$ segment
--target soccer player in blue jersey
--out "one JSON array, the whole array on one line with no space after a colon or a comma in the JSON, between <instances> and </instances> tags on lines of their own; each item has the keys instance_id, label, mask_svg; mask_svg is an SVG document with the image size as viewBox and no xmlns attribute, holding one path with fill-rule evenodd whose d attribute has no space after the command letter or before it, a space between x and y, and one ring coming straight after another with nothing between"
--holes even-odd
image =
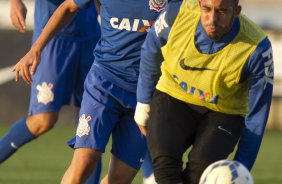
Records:
<instances>
[{"instance_id":1,"label":"soccer player in blue jersey","mask_svg":"<svg viewBox=\"0 0 282 184\"><path fill-rule=\"evenodd\" d=\"M90 69L94 59L93 50L100 36L100 27L97 21L97 15L94 3L92 1L87 8L83 9L75 15L72 22L61 30L46 46L42 51L40 55L36 52L38 59L40 56L40 64L35 75L32 78L33 82L31 86L31 96L28 116L16 122L0 141L0 162L3 162L22 146L38 137L52 128L57 121L61 107L70 103L72 97L74 97L74 102L76 106L80 106L83 90L83 85L86 75ZM35 5L33 43L37 39L46 23L53 13L61 4L65 0L36 0ZM11 20L13 24L19 31L24 32L25 28L26 7L22 0L10 0L11 6ZM100 167L96 173L97 176L93 175L92 178L97 180L89 183L98 183L100 171Z\"/></svg>"},{"instance_id":2,"label":"soccer player in blue jersey","mask_svg":"<svg viewBox=\"0 0 282 184\"><path fill-rule=\"evenodd\" d=\"M85 89L81 106L80 113L79 123L75 137L68 143L75 149L72 161L62 180L62 183L83 183L95 167L101 155L104 151L111 134L113 143L111 152L112 154L109 171L106 177L102 181L102 183L131 183L142 163L147 149L145 137L141 133L134 121L134 114L136 103L136 89L139 72L140 50L149 28L158 16L160 12L167 4L167 0L148 0L144 1L136 0L114 1L106 0L102 0L100 9L102 34L100 39L94 52L95 60L93 65L85 80ZM25 57L20 60L15 66L14 70L16 75L16 81L19 77L19 71L23 74L23 79L28 83L32 83L31 75L34 74L38 65L38 54L46 44L51 37L77 13L78 9L87 6L93 0L66 0L54 13L39 37Z\"/></svg>"},{"instance_id":3,"label":"soccer player in blue jersey","mask_svg":"<svg viewBox=\"0 0 282 184\"><path fill-rule=\"evenodd\" d=\"M259 150L269 113L272 95L274 70L273 65L271 43L263 31L244 15L240 15L241 7L238 0L184 0L183 3L174 1L169 5L167 10L162 13L148 34L143 46L141 57L140 72L137 90L137 103L135 119L143 133L147 135L148 146L153 160L154 171L157 183L162 184L178 184L182 183L197 184L204 169L213 162L226 158L234 149L239 139L238 148L234 159L242 163L251 171ZM182 169L182 157L185 151L192 146L185 169Z\"/></svg>"}]
</instances>

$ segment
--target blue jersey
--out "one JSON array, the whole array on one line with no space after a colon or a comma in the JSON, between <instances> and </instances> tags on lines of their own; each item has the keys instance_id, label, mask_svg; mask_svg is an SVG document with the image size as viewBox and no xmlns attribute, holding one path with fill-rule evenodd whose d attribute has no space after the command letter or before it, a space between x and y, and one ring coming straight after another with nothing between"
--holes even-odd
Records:
<instances>
[{"instance_id":1,"label":"blue jersey","mask_svg":"<svg viewBox=\"0 0 282 184\"><path fill-rule=\"evenodd\" d=\"M80 10L75 16L71 23L61 30L55 37L68 40L83 40L98 39L100 36L100 27L97 20L97 15L95 5L91 0L88 7ZM35 0L34 30L33 41L37 39L41 32L41 31L45 26L51 16L58 7L65 0Z\"/></svg>"},{"instance_id":2,"label":"blue jersey","mask_svg":"<svg viewBox=\"0 0 282 184\"><path fill-rule=\"evenodd\" d=\"M167 5L167 0L125 0L121 1L117 0L113 1L109 0L100 0L101 4L100 14L101 16L101 31L102 33L101 38L97 45L94 53L95 57L95 61L91 72L95 72L112 82L116 85L135 94L139 72L139 68L141 47L148 31L150 27L157 18L160 12ZM82 6L90 0L75 0L78 6Z\"/></svg>"},{"instance_id":3,"label":"blue jersey","mask_svg":"<svg viewBox=\"0 0 282 184\"><path fill-rule=\"evenodd\" d=\"M241 137L235 159L241 162L250 169L251 169L254 163L260 146L267 120L271 103L273 85L273 75L274 77L271 44L267 37L258 46L247 61L242 72L241 81L247 81L249 90L249 112L245 118L245 123L246 127ZM170 3L170 4L157 21L148 34L142 50L140 72L137 95L137 101L144 103L149 103L158 80L161 74L160 67L163 60L161 51L161 47L166 44L170 31L177 14L182 1ZM239 31L240 25L239 19L236 18L230 31L221 40L215 41L208 38L200 22L197 27L195 35L195 44L200 53L211 54L220 50L233 40Z\"/></svg>"}]
</instances>

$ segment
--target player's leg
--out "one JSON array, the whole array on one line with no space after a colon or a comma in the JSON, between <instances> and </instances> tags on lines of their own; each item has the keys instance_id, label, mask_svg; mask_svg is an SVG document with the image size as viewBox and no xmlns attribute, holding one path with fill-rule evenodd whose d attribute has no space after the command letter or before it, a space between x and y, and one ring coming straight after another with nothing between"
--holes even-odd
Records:
<instances>
[{"instance_id":1,"label":"player's leg","mask_svg":"<svg viewBox=\"0 0 282 184\"><path fill-rule=\"evenodd\" d=\"M36 73L32 78L33 82L31 86L31 93L29 111L28 117L16 122L7 133L0 141L0 162L2 162L8 158L20 147L46 132L52 128L58 119L58 113L62 105L67 104L70 100L72 93L71 89L74 85L69 85L69 83L63 80L68 79L67 75L73 71L66 71L73 63L75 55L75 52L70 52L76 49L76 44L67 44L63 41L54 39L53 38L43 51L41 55L41 62ZM65 60L68 56L69 60ZM67 49L68 53L65 52Z\"/></svg>"},{"instance_id":2,"label":"player's leg","mask_svg":"<svg viewBox=\"0 0 282 184\"><path fill-rule=\"evenodd\" d=\"M26 123L29 130L35 137L39 137L40 136L46 132L53 128L58 119L59 113L57 112L45 112L47 113L43 113L31 115L27 117Z\"/></svg>"},{"instance_id":3,"label":"player's leg","mask_svg":"<svg viewBox=\"0 0 282 184\"><path fill-rule=\"evenodd\" d=\"M80 183L84 183L90 175L95 169L101 156L102 152L93 149L87 148L76 148L74 152L73 158L71 163L64 175L61 182L63 184L75 183L79 184Z\"/></svg>"},{"instance_id":4,"label":"player's leg","mask_svg":"<svg viewBox=\"0 0 282 184\"><path fill-rule=\"evenodd\" d=\"M93 51L95 47L98 40L97 38L94 39L80 42L79 49L78 51L79 55L77 60L76 71L73 79L71 79L75 81L73 92L74 105L78 107L80 107L81 102L84 89L84 82L87 75L94 61L94 58ZM100 182L100 177L102 169L102 159L100 159L95 170L94 170L90 176L87 180L85 184L99 184Z\"/></svg>"},{"instance_id":5,"label":"player's leg","mask_svg":"<svg viewBox=\"0 0 282 184\"><path fill-rule=\"evenodd\" d=\"M29 129L35 136L39 136L48 131L54 126L58 119L59 113L63 105L69 105L73 94L75 84L74 80L76 76L76 68L78 65L78 53L80 42L76 43L76 42L62 40L55 38L50 41L41 54L41 60L40 64L37 69L37 71L33 77L33 81L31 87L31 94L29 112L29 116L27 119L27 125Z\"/></svg>"},{"instance_id":6,"label":"player's leg","mask_svg":"<svg viewBox=\"0 0 282 184\"><path fill-rule=\"evenodd\" d=\"M88 178L85 183L86 184L100 184L100 180L102 169L102 158L101 156L97 164L96 168Z\"/></svg>"},{"instance_id":7,"label":"player's leg","mask_svg":"<svg viewBox=\"0 0 282 184\"><path fill-rule=\"evenodd\" d=\"M136 174L138 170L128 165L124 162L120 160L113 155L111 157L110 164L110 168L107 175L101 180L101 184L117 183L128 184L132 183L132 181Z\"/></svg>"},{"instance_id":8,"label":"player's leg","mask_svg":"<svg viewBox=\"0 0 282 184\"><path fill-rule=\"evenodd\" d=\"M238 115L229 115L216 112L209 112L203 116L201 120L197 129L197 133L195 137L195 141L192 149L189 154L189 161L184 171L185 183L194 184L198 184L201 175L205 168L212 163L219 160L226 159L230 153L232 153L238 141L242 131L244 127L244 118Z\"/></svg>"},{"instance_id":9,"label":"player's leg","mask_svg":"<svg viewBox=\"0 0 282 184\"><path fill-rule=\"evenodd\" d=\"M32 115L13 124L13 125L7 133L1 138L0 143L0 163L4 161L8 158L14 153L21 147L27 143L38 137L52 128L56 122L58 117L58 113L57 112L53 112L51 113L46 113L36 114Z\"/></svg>"},{"instance_id":10,"label":"player's leg","mask_svg":"<svg viewBox=\"0 0 282 184\"><path fill-rule=\"evenodd\" d=\"M133 180L139 169L141 165L144 160L147 149L145 137L141 133L139 129L134 121L134 109L125 109L119 123L116 126L112 133L112 142L113 144L111 152L112 154L108 173L107 177L103 180L102 184L113 183L117 183L130 184ZM129 98L130 94L124 96Z\"/></svg>"},{"instance_id":11,"label":"player's leg","mask_svg":"<svg viewBox=\"0 0 282 184\"><path fill-rule=\"evenodd\" d=\"M182 167L183 163L182 161L182 157L187 148L193 143L194 132L196 128L196 119L195 112L189 108L186 103L175 99L164 93L156 91L152 99L150 117L148 124L148 130L147 139L149 150L151 154L153 160L154 172L156 180L158 184L169 184L173 183L175 184L182 183Z\"/></svg>"},{"instance_id":12,"label":"player's leg","mask_svg":"<svg viewBox=\"0 0 282 184\"><path fill-rule=\"evenodd\" d=\"M70 165L64 175L62 179L61 183L78 183L91 182L91 179L89 178L97 168L98 164L101 159L101 155L104 151L108 138L105 138L110 136L110 131L106 134L101 125L100 117L105 115L100 113L102 110L100 105L95 105L95 102L85 96L89 96L84 94L84 100L80 112L79 124L77 130L76 137L69 141L69 145L75 149L72 161ZM97 182L100 176L95 177L93 182ZM93 174L100 175L99 171ZM92 103L95 107L91 107ZM97 139L94 137L99 137Z\"/></svg>"},{"instance_id":13,"label":"player's leg","mask_svg":"<svg viewBox=\"0 0 282 184\"><path fill-rule=\"evenodd\" d=\"M152 163L152 160L150 155L149 152L147 152L143 163L141 167L141 168L143 175L143 184L157 184L155 180L154 171Z\"/></svg>"},{"instance_id":14,"label":"player's leg","mask_svg":"<svg viewBox=\"0 0 282 184\"><path fill-rule=\"evenodd\" d=\"M96 45L97 40L96 38L91 40L81 42L80 46L79 57L79 64L77 68L77 74L75 79L74 96L74 102L76 106L80 107L80 104L82 100L82 97L84 89L84 84L83 86L86 77L93 63L94 59L93 51ZM95 170L94 171L87 180L85 184L99 184L100 182L100 177L102 169L102 159L100 159Z\"/></svg>"},{"instance_id":15,"label":"player's leg","mask_svg":"<svg viewBox=\"0 0 282 184\"><path fill-rule=\"evenodd\" d=\"M36 138L30 131L27 126L26 123L26 119L22 119L12 125L9 131L1 138L0 143L0 163L1 163L11 156L11 155L17 151L20 147Z\"/></svg>"},{"instance_id":16,"label":"player's leg","mask_svg":"<svg viewBox=\"0 0 282 184\"><path fill-rule=\"evenodd\" d=\"M100 158L101 153L103 153L107 144L111 134L116 125L119 121L122 114L119 102L108 93L108 91L101 86L105 86L102 79L98 77L91 71L88 75L85 81L85 90L83 95L83 99L81 105L79 122L76 134L76 137L72 139L69 143L71 147L75 148L75 153L73 159L69 168L62 179L62 183L84 183L96 167L97 163Z\"/></svg>"}]
</instances>

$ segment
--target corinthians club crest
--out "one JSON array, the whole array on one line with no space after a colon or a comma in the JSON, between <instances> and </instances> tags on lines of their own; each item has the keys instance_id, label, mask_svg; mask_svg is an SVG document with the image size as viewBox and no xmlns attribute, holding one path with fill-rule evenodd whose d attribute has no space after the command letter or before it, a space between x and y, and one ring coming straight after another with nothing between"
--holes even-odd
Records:
<instances>
[{"instance_id":1,"label":"corinthians club crest","mask_svg":"<svg viewBox=\"0 0 282 184\"><path fill-rule=\"evenodd\" d=\"M36 87L36 88L38 91L37 97L38 103L42 103L46 105L47 104L50 102L52 102L54 98L54 93L52 91L53 85L52 83L48 83L44 82L40 85L39 83Z\"/></svg>"},{"instance_id":2,"label":"corinthians club crest","mask_svg":"<svg viewBox=\"0 0 282 184\"><path fill-rule=\"evenodd\" d=\"M166 6L168 3L168 1L166 0L150 0L149 2L150 10L154 10L158 12L162 11Z\"/></svg>"},{"instance_id":3,"label":"corinthians club crest","mask_svg":"<svg viewBox=\"0 0 282 184\"><path fill-rule=\"evenodd\" d=\"M90 131L90 127L88 123L92 118L90 117L92 116L87 116L87 118L85 114L81 114L83 115L79 118L79 123L77 128L76 135L79 137L81 137L85 135L88 135Z\"/></svg>"}]
</instances>

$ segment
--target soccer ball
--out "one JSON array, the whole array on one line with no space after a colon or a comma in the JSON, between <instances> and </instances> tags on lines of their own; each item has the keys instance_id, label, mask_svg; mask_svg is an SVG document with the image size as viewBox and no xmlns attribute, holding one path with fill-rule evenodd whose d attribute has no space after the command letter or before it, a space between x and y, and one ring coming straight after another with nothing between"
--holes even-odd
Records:
<instances>
[{"instance_id":1,"label":"soccer ball","mask_svg":"<svg viewBox=\"0 0 282 184\"><path fill-rule=\"evenodd\" d=\"M240 162L227 160L220 160L208 166L204 171L200 179L200 183L198 184L253 184L253 180L251 175L247 168L242 164Z\"/></svg>"}]
</instances>

